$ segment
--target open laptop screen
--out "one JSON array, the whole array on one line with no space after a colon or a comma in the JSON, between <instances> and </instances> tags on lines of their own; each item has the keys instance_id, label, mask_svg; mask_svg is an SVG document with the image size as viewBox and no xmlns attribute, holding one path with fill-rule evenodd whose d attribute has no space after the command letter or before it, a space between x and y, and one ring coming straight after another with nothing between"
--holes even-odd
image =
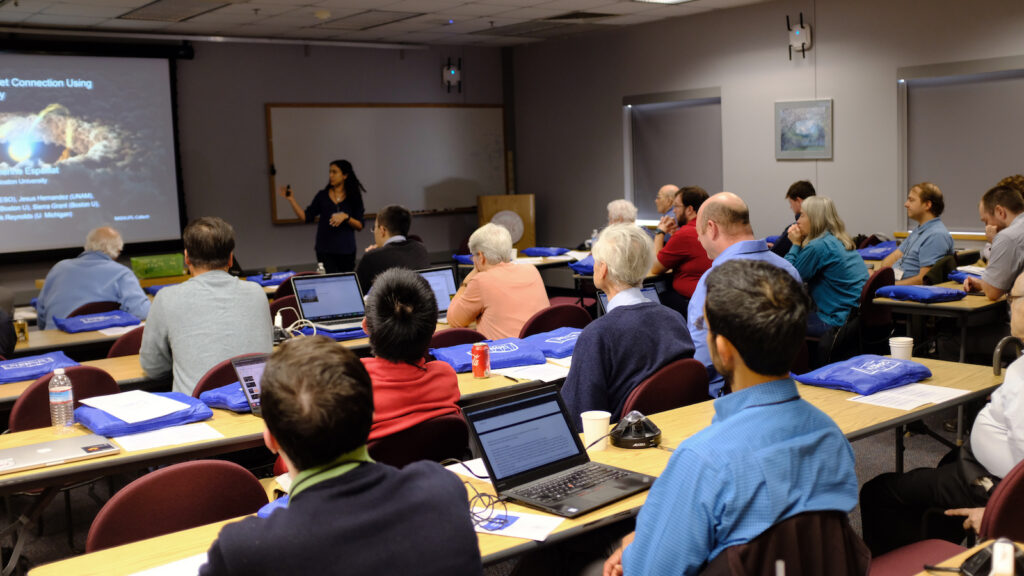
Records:
<instances>
[{"instance_id":1,"label":"open laptop screen","mask_svg":"<svg viewBox=\"0 0 1024 576\"><path fill-rule=\"evenodd\" d=\"M353 273L330 275L292 277L295 293L303 318L315 322L361 318L364 314L364 304L357 278Z\"/></svg>"},{"instance_id":2,"label":"open laptop screen","mask_svg":"<svg viewBox=\"0 0 1024 576\"><path fill-rule=\"evenodd\" d=\"M474 411L467 410L466 414L480 442L481 449L486 455L496 481L579 455L579 445L561 409L556 391L551 392Z\"/></svg>"},{"instance_id":3,"label":"open laptop screen","mask_svg":"<svg viewBox=\"0 0 1024 576\"><path fill-rule=\"evenodd\" d=\"M260 403L260 381L265 368L268 355L261 355L232 360L232 364L246 395L253 412L257 414Z\"/></svg>"},{"instance_id":4,"label":"open laptop screen","mask_svg":"<svg viewBox=\"0 0 1024 576\"><path fill-rule=\"evenodd\" d=\"M422 270L417 271L428 283L433 291L437 302L438 312L442 313L446 312L450 304L451 299L457 291L453 267L448 266L445 267Z\"/></svg>"},{"instance_id":5,"label":"open laptop screen","mask_svg":"<svg viewBox=\"0 0 1024 576\"><path fill-rule=\"evenodd\" d=\"M659 294L655 285L651 284L644 284L641 288L641 293L647 300L655 303L659 303L661 302ZM597 293L601 303L601 314L607 313L608 305L608 298L605 292L599 290Z\"/></svg>"}]
</instances>

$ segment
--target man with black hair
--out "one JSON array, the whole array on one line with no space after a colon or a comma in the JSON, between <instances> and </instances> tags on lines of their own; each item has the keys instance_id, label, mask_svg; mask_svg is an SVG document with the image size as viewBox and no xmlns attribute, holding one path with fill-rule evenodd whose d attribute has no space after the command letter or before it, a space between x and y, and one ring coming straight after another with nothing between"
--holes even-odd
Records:
<instances>
[{"instance_id":1,"label":"man with black hair","mask_svg":"<svg viewBox=\"0 0 1024 576\"><path fill-rule=\"evenodd\" d=\"M317 336L288 341L272 354L260 381L265 446L280 454L292 479L288 506L272 513L267 519L250 518L225 526L209 550L207 563L199 571L204 576L236 574L250 576L278 574L357 575L385 574L452 575L481 575L482 569L478 546L470 517L465 489L458 478L434 462L419 461L398 469L372 461L366 445L373 415L373 393L370 377L355 354L325 337Z\"/></svg>"},{"instance_id":2,"label":"man with black hair","mask_svg":"<svg viewBox=\"0 0 1024 576\"><path fill-rule=\"evenodd\" d=\"M140 349L140 363L147 375L154 379L173 373L173 390L190 395L201 378L219 362L244 353L269 353L272 349L272 325L266 295L258 284L231 276L227 271L232 263L235 243L233 229L226 221L216 217L203 217L191 222L183 232L185 262L192 276L187 282L167 287L159 291L151 306Z\"/></svg>"},{"instance_id":3,"label":"man with black hair","mask_svg":"<svg viewBox=\"0 0 1024 576\"><path fill-rule=\"evenodd\" d=\"M378 274L388 269L396 267L416 270L428 267L430 263L426 248L421 242L407 238L411 224L411 212L400 205L388 205L377 214L373 231L375 243L368 247L366 252L357 265L355 270L364 293L369 292Z\"/></svg>"},{"instance_id":4,"label":"man with black hair","mask_svg":"<svg viewBox=\"0 0 1024 576\"><path fill-rule=\"evenodd\" d=\"M361 359L373 382L374 396L374 417L369 439L374 440L396 433L436 417L459 412L457 403L460 397L457 376L453 368L445 362L425 360L431 338L435 331L438 312L435 297L428 283L416 272L399 268L393 268L378 275L372 292L367 300L363 329L368 334L373 357Z\"/></svg>"},{"instance_id":5,"label":"man with black hair","mask_svg":"<svg viewBox=\"0 0 1024 576\"><path fill-rule=\"evenodd\" d=\"M706 277L707 297L699 322L706 325L708 346L716 368L731 385L733 393L714 401L715 415L711 425L686 440L675 450L664 472L655 482L637 519L636 532L623 539L624 545L605 564L604 574L696 574L727 547L749 542L776 523L803 512L836 510L847 513L857 504L857 482L852 448L835 423L827 415L800 398L789 371L804 341L809 300L800 283L784 271L766 262L736 259L712 268Z\"/></svg>"},{"instance_id":6,"label":"man with black hair","mask_svg":"<svg viewBox=\"0 0 1024 576\"><path fill-rule=\"evenodd\" d=\"M812 183L806 180L802 180L793 183L789 188L785 196L790 208L794 215L795 219L799 219L802 203L806 198L817 195L815 189ZM771 247L771 251L781 257L785 257L793 245L787 234L789 227L793 224L788 224Z\"/></svg>"},{"instance_id":7,"label":"man with black hair","mask_svg":"<svg viewBox=\"0 0 1024 576\"><path fill-rule=\"evenodd\" d=\"M986 231L992 244L989 260L981 279L968 277L964 282L964 290L969 291L983 291L990 300L997 300L1009 291L1015 280L1024 270L1024 218L1019 217L1024 210L1024 197L1018 189L1011 185L1001 185L988 190L983 196L979 204L979 216L986 225Z\"/></svg>"}]
</instances>

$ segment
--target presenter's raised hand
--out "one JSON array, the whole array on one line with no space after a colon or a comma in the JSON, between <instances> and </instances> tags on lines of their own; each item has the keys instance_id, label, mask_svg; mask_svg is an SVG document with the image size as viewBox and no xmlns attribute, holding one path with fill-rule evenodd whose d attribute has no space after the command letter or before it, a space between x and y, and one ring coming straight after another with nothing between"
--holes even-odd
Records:
<instances>
[{"instance_id":1,"label":"presenter's raised hand","mask_svg":"<svg viewBox=\"0 0 1024 576\"><path fill-rule=\"evenodd\" d=\"M290 199L294 196L290 186L279 187L279 195L285 198Z\"/></svg>"}]
</instances>

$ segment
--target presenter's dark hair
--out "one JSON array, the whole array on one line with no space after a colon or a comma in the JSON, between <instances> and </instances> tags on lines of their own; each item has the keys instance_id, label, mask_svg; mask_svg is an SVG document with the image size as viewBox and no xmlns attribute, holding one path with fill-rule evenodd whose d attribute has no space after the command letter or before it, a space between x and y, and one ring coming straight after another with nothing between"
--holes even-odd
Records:
<instances>
[{"instance_id":1,"label":"presenter's dark hair","mask_svg":"<svg viewBox=\"0 0 1024 576\"><path fill-rule=\"evenodd\" d=\"M348 199L358 207L359 214L363 212L363 208L362 193L366 192L364 187L356 175L352 165L349 161L342 159L331 161L330 165L337 167L345 177L344 183L344 187L346 194L346 199ZM329 181L323 190L329 190L331 186Z\"/></svg>"},{"instance_id":2,"label":"presenter's dark hair","mask_svg":"<svg viewBox=\"0 0 1024 576\"><path fill-rule=\"evenodd\" d=\"M793 200L800 199L802 200L817 194L811 182L805 180L801 180L793 183L787 191L785 198Z\"/></svg>"},{"instance_id":3,"label":"presenter's dark hair","mask_svg":"<svg viewBox=\"0 0 1024 576\"><path fill-rule=\"evenodd\" d=\"M388 205L381 210L377 215L377 220L378 224L384 226L391 235L407 235L411 226L411 214L409 210L399 205Z\"/></svg>"},{"instance_id":4,"label":"presenter's dark hair","mask_svg":"<svg viewBox=\"0 0 1024 576\"><path fill-rule=\"evenodd\" d=\"M684 207L688 206L692 207L695 212L699 210L701 206L709 197L708 193L702 188L698 186L686 186L678 191L676 195L681 196L681 202Z\"/></svg>"},{"instance_id":5,"label":"presenter's dark hair","mask_svg":"<svg viewBox=\"0 0 1024 576\"><path fill-rule=\"evenodd\" d=\"M756 373L764 375L787 375L804 343L807 315L810 302L801 284L782 269L765 262L739 259L729 261L712 269L707 278L707 297L705 305L705 318L710 334L723 336L735 347L746 365Z\"/></svg>"},{"instance_id":6,"label":"presenter's dark hair","mask_svg":"<svg viewBox=\"0 0 1024 576\"><path fill-rule=\"evenodd\" d=\"M942 193L940 189L936 184L929 182L922 182L915 185L910 189L917 189L919 200L922 202L931 202L930 214L938 218L944 210L944 201Z\"/></svg>"},{"instance_id":7,"label":"presenter's dark hair","mask_svg":"<svg viewBox=\"0 0 1024 576\"><path fill-rule=\"evenodd\" d=\"M366 443L373 419L373 400L371 379L358 357L346 348L323 336L313 336L286 341L270 356L260 382L262 415L269 430L293 464L301 470L326 464Z\"/></svg>"},{"instance_id":8,"label":"presenter's dark hair","mask_svg":"<svg viewBox=\"0 0 1024 576\"><path fill-rule=\"evenodd\" d=\"M436 327L438 312L436 299L430 285L417 273L408 269L392 268L381 273L375 277L372 289L366 303L366 320L371 348L374 356L393 362L401 362L416 366L424 358Z\"/></svg>"},{"instance_id":9,"label":"presenter's dark hair","mask_svg":"<svg viewBox=\"0 0 1024 576\"><path fill-rule=\"evenodd\" d=\"M1024 196L1015 187L1005 185L1001 186L997 186L987 191L982 198L982 203L987 213L994 213L996 206L1001 206L1013 214L1019 214L1024 211Z\"/></svg>"},{"instance_id":10,"label":"presenter's dark hair","mask_svg":"<svg viewBox=\"0 0 1024 576\"><path fill-rule=\"evenodd\" d=\"M183 244L191 264L200 269L215 269L224 268L229 265L231 255L235 247L234 233L232 226L219 217L201 217L189 223L183 232Z\"/></svg>"}]
</instances>

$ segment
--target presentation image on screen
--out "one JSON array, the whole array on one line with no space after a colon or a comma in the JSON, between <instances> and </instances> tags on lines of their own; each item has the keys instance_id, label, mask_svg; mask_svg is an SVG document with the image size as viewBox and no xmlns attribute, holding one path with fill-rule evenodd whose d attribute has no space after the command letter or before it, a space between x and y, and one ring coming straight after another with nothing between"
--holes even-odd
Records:
<instances>
[{"instance_id":1,"label":"presentation image on screen","mask_svg":"<svg viewBox=\"0 0 1024 576\"><path fill-rule=\"evenodd\" d=\"M82 246L89 229L109 224L120 231L126 243L168 240L180 237L169 64L165 59L0 54L0 214L4 233L0 254Z\"/></svg>"},{"instance_id":2,"label":"presentation image on screen","mask_svg":"<svg viewBox=\"0 0 1024 576\"><path fill-rule=\"evenodd\" d=\"M300 281L296 280L295 288L305 318L314 321L322 321L362 316L364 312L364 304L354 274L338 277L311 278Z\"/></svg>"},{"instance_id":3,"label":"presentation image on screen","mask_svg":"<svg viewBox=\"0 0 1024 576\"><path fill-rule=\"evenodd\" d=\"M501 479L577 455L578 449L556 399L549 397L539 401L535 399L525 401L511 410L507 407L496 408L491 413L474 417L473 425L480 439L481 447L486 453L496 479Z\"/></svg>"},{"instance_id":4,"label":"presentation image on screen","mask_svg":"<svg viewBox=\"0 0 1024 576\"><path fill-rule=\"evenodd\" d=\"M456 291L454 276L451 269L420 272L421 276L427 281L434 293L439 311L447 311L452 297Z\"/></svg>"}]
</instances>

